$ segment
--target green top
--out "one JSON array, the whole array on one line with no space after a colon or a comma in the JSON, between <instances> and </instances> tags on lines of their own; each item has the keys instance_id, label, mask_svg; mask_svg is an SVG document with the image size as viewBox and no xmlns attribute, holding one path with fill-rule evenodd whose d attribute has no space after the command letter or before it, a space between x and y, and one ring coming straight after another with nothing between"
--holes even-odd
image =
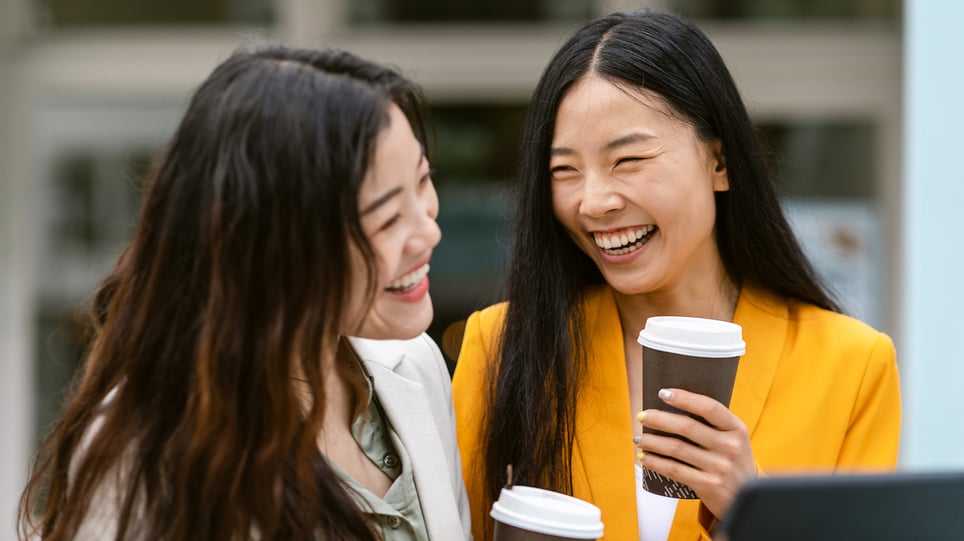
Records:
<instances>
[{"instance_id":1,"label":"green top","mask_svg":"<svg viewBox=\"0 0 964 541\"><path fill-rule=\"evenodd\" d=\"M373 390L372 379L362 364L352 353L351 357L355 359L367 385L367 398L356 411L352 426L353 436L367 457L394 482L383 498L379 498L359 483L333 462L327 461L339 477L351 488L357 504L365 511L380 530L385 541L428 541L428 534L414 480L410 459L400 439L391 426L383 411ZM361 389L363 398L365 389Z\"/></svg>"}]
</instances>

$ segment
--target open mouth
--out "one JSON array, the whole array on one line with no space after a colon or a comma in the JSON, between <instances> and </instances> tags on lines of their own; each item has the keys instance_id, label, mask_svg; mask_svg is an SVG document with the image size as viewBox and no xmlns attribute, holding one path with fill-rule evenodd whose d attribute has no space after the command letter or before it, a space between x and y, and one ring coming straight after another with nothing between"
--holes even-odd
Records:
<instances>
[{"instance_id":1,"label":"open mouth","mask_svg":"<svg viewBox=\"0 0 964 541\"><path fill-rule=\"evenodd\" d=\"M653 224L638 226L615 231L603 232L596 232L592 233L596 245L606 254L615 256L628 254L636 251L646 244L658 228Z\"/></svg>"},{"instance_id":2,"label":"open mouth","mask_svg":"<svg viewBox=\"0 0 964 541\"><path fill-rule=\"evenodd\" d=\"M413 271L393 281L385 290L392 293L404 293L415 289L428 273L430 269L429 263L425 263L420 267Z\"/></svg>"}]
</instances>

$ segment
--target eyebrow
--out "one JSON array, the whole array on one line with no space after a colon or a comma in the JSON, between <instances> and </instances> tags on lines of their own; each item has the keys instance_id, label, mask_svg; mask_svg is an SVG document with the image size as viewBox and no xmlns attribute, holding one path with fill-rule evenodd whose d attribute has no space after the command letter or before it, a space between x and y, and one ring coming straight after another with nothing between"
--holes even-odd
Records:
<instances>
[{"instance_id":1,"label":"eyebrow","mask_svg":"<svg viewBox=\"0 0 964 541\"><path fill-rule=\"evenodd\" d=\"M360 211L360 215L363 216L373 212L396 196L401 193L402 189L401 187L396 187L381 196Z\"/></svg>"},{"instance_id":2,"label":"eyebrow","mask_svg":"<svg viewBox=\"0 0 964 541\"><path fill-rule=\"evenodd\" d=\"M395 187L379 197L361 210L360 215L363 216L373 212L396 196L402 192L402 187ZM416 174L423 161L426 157L424 146L420 146L421 153L420 151L416 167Z\"/></svg>"},{"instance_id":3,"label":"eyebrow","mask_svg":"<svg viewBox=\"0 0 964 541\"><path fill-rule=\"evenodd\" d=\"M619 147L638 142L651 140L656 138L656 136L649 134L637 132L621 137L610 142L605 145L606 151L611 151ZM552 147L550 150L550 155L561 155L563 156L576 154L575 150L568 147Z\"/></svg>"},{"instance_id":4,"label":"eyebrow","mask_svg":"<svg viewBox=\"0 0 964 541\"><path fill-rule=\"evenodd\" d=\"M636 132L614 140L608 143L605 148L610 151L622 146L638 142L648 141L657 137L650 134Z\"/></svg>"}]
</instances>

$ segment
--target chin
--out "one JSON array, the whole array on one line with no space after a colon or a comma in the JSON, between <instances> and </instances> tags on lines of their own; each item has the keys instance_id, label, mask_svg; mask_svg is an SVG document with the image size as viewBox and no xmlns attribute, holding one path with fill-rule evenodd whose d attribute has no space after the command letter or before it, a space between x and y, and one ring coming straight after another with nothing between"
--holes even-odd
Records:
<instances>
[{"instance_id":1,"label":"chin","mask_svg":"<svg viewBox=\"0 0 964 541\"><path fill-rule=\"evenodd\" d=\"M410 311L395 311L388 317L381 318L373 317L364 323L356 336L372 339L391 340L405 340L415 338L428 330L433 318L433 309L429 301L426 308Z\"/></svg>"},{"instance_id":2,"label":"chin","mask_svg":"<svg viewBox=\"0 0 964 541\"><path fill-rule=\"evenodd\" d=\"M615 291L624 295L644 295L653 292L653 289L646 284L641 284L637 282L629 282L618 280L606 280L609 286L613 288Z\"/></svg>"}]
</instances>

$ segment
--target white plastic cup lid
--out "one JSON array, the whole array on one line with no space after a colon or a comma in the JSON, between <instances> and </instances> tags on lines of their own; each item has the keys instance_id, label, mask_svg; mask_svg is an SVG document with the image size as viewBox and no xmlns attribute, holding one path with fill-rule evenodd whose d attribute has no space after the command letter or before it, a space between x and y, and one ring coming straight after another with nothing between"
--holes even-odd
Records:
<instances>
[{"instance_id":1,"label":"white plastic cup lid","mask_svg":"<svg viewBox=\"0 0 964 541\"><path fill-rule=\"evenodd\" d=\"M658 316L648 318L644 329L639 332L638 343L651 349L691 356L717 358L728 358L744 355L746 345L742 338L742 329L739 325L725 321L711 319L676 316Z\"/></svg>"},{"instance_id":2,"label":"white plastic cup lid","mask_svg":"<svg viewBox=\"0 0 964 541\"><path fill-rule=\"evenodd\" d=\"M510 488L503 488L498 499L493 505L489 515L494 519L504 524L528 531L576 539L597 539L603 536L603 526L600 509L591 503L557 492L531 487L517 485Z\"/></svg>"}]
</instances>

